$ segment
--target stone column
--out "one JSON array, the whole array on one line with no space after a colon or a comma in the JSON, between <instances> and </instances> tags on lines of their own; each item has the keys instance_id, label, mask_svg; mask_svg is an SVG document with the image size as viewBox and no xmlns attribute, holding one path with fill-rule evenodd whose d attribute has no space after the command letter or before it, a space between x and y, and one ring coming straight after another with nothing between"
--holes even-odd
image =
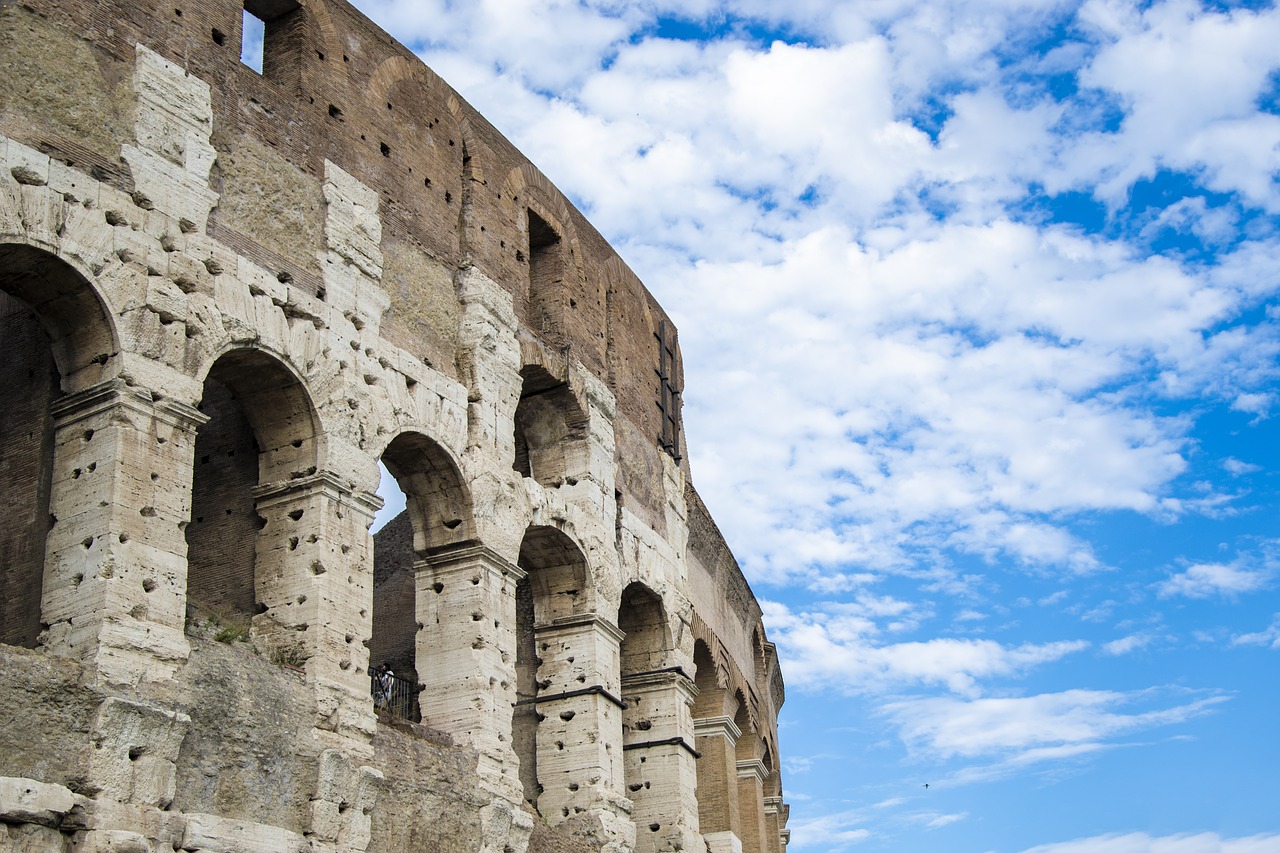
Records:
<instances>
[{"instance_id":1,"label":"stone column","mask_svg":"<svg viewBox=\"0 0 1280 853\"><path fill-rule=\"evenodd\" d=\"M736 744L742 733L730 716L716 716L693 721L697 748L702 756L699 760L697 797L701 831L712 853L742 853L743 847L738 832L738 793L736 755Z\"/></svg>"},{"instance_id":2,"label":"stone column","mask_svg":"<svg viewBox=\"0 0 1280 853\"><path fill-rule=\"evenodd\" d=\"M537 766L542 792L538 798L540 812L552 826L573 816L594 811L607 828L630 809L623 791L622 710L618 680L621 633L611 622L593 613L558 618L549 623L535 626L535 639L538 658L536 707L540 718L537 731Z\"/></svg>"},{"instance_id":3,"label":"stone column","mask_svg":"<svg viewBox=\"0 0 1280 853\"><path fill-rule=\"evenodd\" d=\"M763 761L755 759L736 762L741 840L744 853L768 853L767 834L764 803L764 784L769 775Z\"/></svg>"},{"instance_id":4,"label":"stone column","mask_svg":"<svg viewBox=\"0 0 1280 853\"><path fill-rule=\"evenodd\" d=\"M516 646L515 586L526 573L494 551L473 541L440 548L415 564L418 631L416 645L417 668L424 687L420 700L423 722L480 751L479 773L494 792L517 804L522 800L517 761L511 742L512 709L516 700L515 650Z\"/></svg>"},{"instance_id":5,"label":"stone column","mask_svg":"<svg viewBox=\"0 0 1280 853\"><path fill-rule=\"evenodd\" d=\"M375 495L354 491L332 474L324 471L306 478L263 485L254 490L258 514L267 521L258 536L255 575L256 598L262 611L253 617L253 636L277 663L304 666L308 683L315 690L317 705L316 734L325 745L363 756L371 754L370 740L376 724L368 679L368 651L363 642L372 631L372 539L367 531L382 500Z\"/></svg>"},{"instance_id":6,"label":"stone column","mask_svg":"<svg viewBox=\"0 0 1280 853\"><path fill-rule=\"evenodd\" d=\"M780 810L782 806L782 797L766 797L763 801L763 809L765 820L766 833L763 846L766 853L782 853Z\"/></svg>"},{"instance_id":7,"label":"stone column","mask_svg":"<svg viewBox=\"0 0 1280 853\"><path fill-rule=\"evenodd\" d=\"M633 816L636 826L636 853L655 853L667 850L695 850L699 844L698 831L696 750L693 744L694 729L690 709L697 691L691 680L679 669L625 675L622 682L624 759L627 796L633 800Z\"/></svg>"},{"instance_id":8,"label":"stone column","mask_svg":"<svg viewBox=\"0 0 1280 853\"><path fill-rule=\"evenodd\" d=\"M114 380L57 401L53 407L55 443L50 509L53 524L48 534L42 598L43 646L52 653L77 658L110 683L128 684L168 678L187 657L190 648L185 637L186 552L184 529L190 515L190 490L196 429L207 419L195 409L172 400L155 401L149 392Z\"/></svg>"}]
</instances>

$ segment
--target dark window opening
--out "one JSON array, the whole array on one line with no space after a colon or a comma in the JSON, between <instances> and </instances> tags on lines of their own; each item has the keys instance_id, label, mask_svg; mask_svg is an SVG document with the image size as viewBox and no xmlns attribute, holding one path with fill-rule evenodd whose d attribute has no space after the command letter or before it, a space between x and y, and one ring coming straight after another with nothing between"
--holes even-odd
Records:
<instances>
[{"instance_id":1,"label":"dark window opening","mask_svg":"<svg viewBox=\"0 0 1280 853\"><path fill-rule=\"evenodd\" d=\"M680 391L677 386L678 379L676 331L662 319L655 335L659 345L659 362L657 370L659 385L659 394L657 402L661 418L661 428L658 438L660 446L678 462L681 460L679 435L680 399Z\"/></svg>"},{"instance_id":2,"label":"dark window opening","mask_svg":"<svg viewBox=\"0 0 1280 853\"><path fill-rule=\"evenodd\" d=\"M564 292L565 248L560 235L549 223L530 209L527 213L528 222L529 303L533 319L536 325L545 331L559 331L563 312L560 308Z\"/></svg>"},{"instance_id":3,"label":"dark window opening","mask_svg":"<svg viewBox=\"0 0 1280 853\"><path fill-rule=\"evenodd\" d=\"M0 340L4 341L7 356L0 364L0 463L0 508L7 522L0 532L0 643L33 648L38 644L46 543L51 517L50 501L54 453L54 423L49 409L60 396L60 378L53 354L53 344L38 318L27 306L0 289Z\"/></svg>"}]
</instances>

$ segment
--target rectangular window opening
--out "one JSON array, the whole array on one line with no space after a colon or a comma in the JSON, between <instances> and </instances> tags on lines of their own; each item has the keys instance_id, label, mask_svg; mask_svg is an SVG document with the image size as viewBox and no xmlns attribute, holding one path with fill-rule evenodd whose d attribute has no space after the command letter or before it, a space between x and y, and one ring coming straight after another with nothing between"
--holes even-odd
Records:
<instances>
[{"instance_id":1,"label":"rectangular window opening","mask_svg":"<svg viewBox=\"0 0 1280 853\"><path fill-rule=\"evenodd\" d=\"M240 61L259 74L263 73L265 50L266 22L246 8L243 10Z\"/></svg>"},{"instance_id":2,"label":"rectangular window opening","mask_svg":"<svg viewBox=\"0 0 1280 853\"><path fill-rule=\"evenodd\" d=\"M677 364L677 355L678 349L675 330L668 326L666 320L661 320L655 334L659 347L659 362L657 370L659 385L659 397L657 402L661 417L661 430L658 438L660 447L677 462L681 461L679 430L680 402L680 391L677 386L678 369Z\"/></svg>"},{"instance_id":3,"label":"rectangular window opening","mask_svg":"<svg viewBox=\"0 0 1280 853\"><path fill-rule=\"evenodd\" d=\"M561 303L565 301L564 281L565 275L565 249L560 236L554 227L532 210L528 210L529 303L536 321L542 330L550 332L561 331L563 308Z\"/></svg>"}]
</instances>

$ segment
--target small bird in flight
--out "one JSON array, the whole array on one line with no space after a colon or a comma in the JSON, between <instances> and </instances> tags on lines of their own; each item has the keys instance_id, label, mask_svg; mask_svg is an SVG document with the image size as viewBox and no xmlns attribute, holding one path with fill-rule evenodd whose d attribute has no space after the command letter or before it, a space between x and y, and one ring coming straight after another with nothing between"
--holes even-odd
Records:
<instances>
[{"instance_id":1,"label":"small bird in flight","mask_svg":"<svg viewBox=\"0 0 1280 853\"><path fill-rule=\"evenodd\" d=\"M929 783L924 783L922 787L926 789L926 790L929 789L930 785Z\"/></svg>"}]
</instances>

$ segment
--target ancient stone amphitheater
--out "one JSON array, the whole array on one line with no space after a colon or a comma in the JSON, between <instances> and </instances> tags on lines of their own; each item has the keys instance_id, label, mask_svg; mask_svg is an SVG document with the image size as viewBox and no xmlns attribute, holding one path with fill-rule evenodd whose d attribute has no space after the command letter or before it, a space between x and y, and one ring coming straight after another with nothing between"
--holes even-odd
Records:
<instances>
[{"instance_id":1,"label":"ancient stone amphitheater","mask_svg":"<svg viewBox=\"0 0 1280 853\"><path fill-rule=\"evenodd\" d=\"M787 842L775 727L784 687L757 603L691 482L681 429L682 365L676 330L660 306L594 228L536 168L432 71L343 0L0 0L0 507L0 851L485 851L781 851ZM373 537L380 460L402 487L407 511ZM266 29L259 71L240 60L245 21Z\"/></svg>"}]
</instances>

